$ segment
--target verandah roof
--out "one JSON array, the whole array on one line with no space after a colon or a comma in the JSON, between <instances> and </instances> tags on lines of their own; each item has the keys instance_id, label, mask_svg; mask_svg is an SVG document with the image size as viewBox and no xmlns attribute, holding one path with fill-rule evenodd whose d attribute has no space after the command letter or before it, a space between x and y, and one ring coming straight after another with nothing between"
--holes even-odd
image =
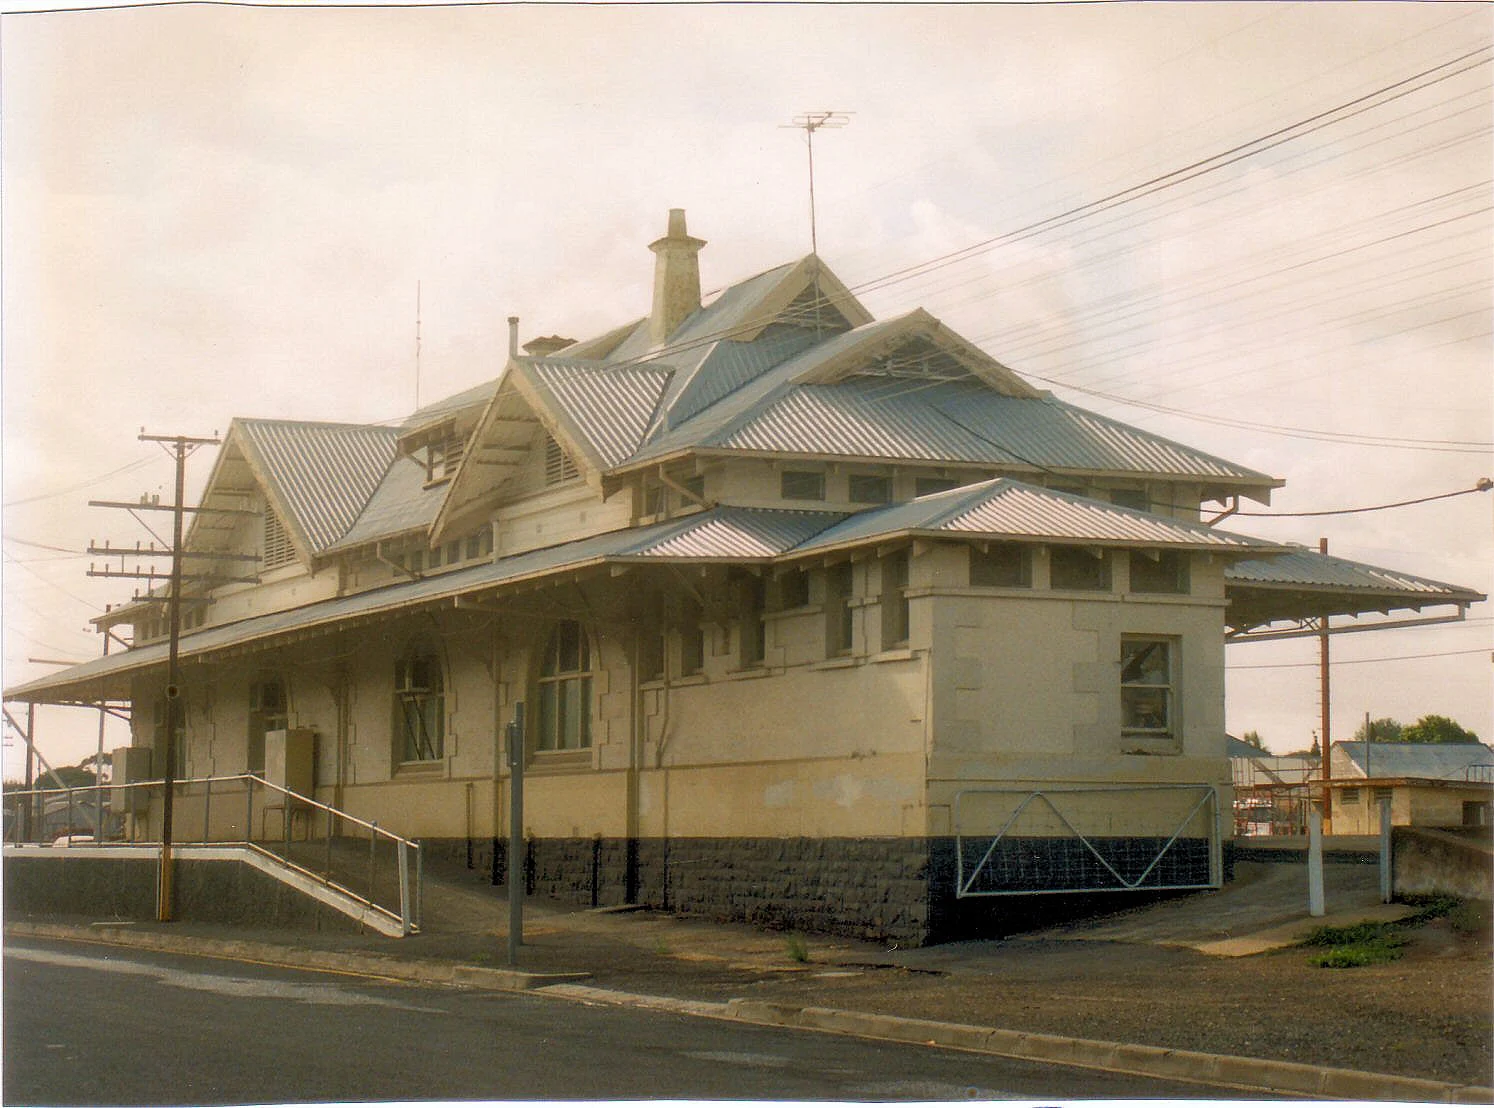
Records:
<instances>
[{"instance_id":1,"label":"verandah roof","mask_svg":"<svg viewBox=\"0 0 1494 1108\"><path fill-rule=\"evenodd\" d=\"M350 623L443 603L458 597L607 564L670 563L768 564L918 537L1206 551L1248 560L1226 568L1229 597L1259 603L1257 592L1272 587L1270 555L1285 557L1288 565L1276 575L1292 586L1277 593L1271 620L1314 617L1330 599L1343 610L1369 611L1448 604L1464 606L1483 597L1468 590L1175 519L1003 479L848 515L836 512L723 506L650 526L607 533L429 577L192 632L181 639L181 656L186 660L287 635L334 629ZM163 642L108 655L5 691L5 699L46 703L87 703L128 694L124 683L131 675L165 663L168 646Z\"/></svg>"}]
</instances>

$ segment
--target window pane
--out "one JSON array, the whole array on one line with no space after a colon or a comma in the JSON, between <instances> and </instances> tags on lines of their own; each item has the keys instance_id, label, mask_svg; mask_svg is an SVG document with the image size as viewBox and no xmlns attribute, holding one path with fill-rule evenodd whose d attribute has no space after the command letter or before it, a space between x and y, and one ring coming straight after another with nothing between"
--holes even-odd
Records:
<instances>
[{"instance_id":1,"label":"window pane","mask_svg":"<svg viewBox=\"0 0 1494 1108\"><path fill-rule=\"evenodd\" d=\"M556 685L552 682L541 684L539 688L539 720L538 745L540 750L553 750L557 748L558 724L556 709Z\"/></svg>"},{"instance_id":2,"label":"window pane","mask_svg":"<svg viewBox=\"0 0 1494 1108\"><path fill-rule=\"evenodd\" d=\"M1050 582L1053 589L1105 591L1109 589L1109 553L1103 553L1098 557L1087 549L1076 547L1053 547L1050 556Z\"/></svg>"},{"instance_id":3,"label":"window pane","mask_svg":"<svg viewBox=\"0 0 1494 1108\"><path fill-rule=\"evenodd\" d=\"M562 673L577 672L581 667L580 645L581 641L580 628L578 622L566 620L560 623L556 632L558 639L558 659L557 672Z\"/></svg>"},{"instance_id":4,"label":"window pane","mask_svg":"<svg viewBox=\"0 0 1494 1108\"><path fill-rule=\"evenodd\" d=\"M849 479L849 498L852 502L876 504L891 502L891 482L888 476L856 474L852 474Z\"/></svg>"},{"instance_id":5,"label":"window pane","mask_svg":"<svg viewBox=\"0 0 1494 1108\"><path fill-rule=\"evenodd\" d=\"M1130 730L1168 730L1168 690L1161 688L1129 687L1122 690L1123 728Z\"/></svg>"},{"instance_id":6,"label":"window pane","mask_svg":"<svg viewBox=\"0 0 1494 1108\"><path fill-rule=\"evenodd\" d=\"M568 679L559 683L561 726L559 749L576 749L582 744L580 731L583 708L581 701L582 683L581 679Z\"/></svg>"},{"instance_id":7,"label":"window pane","mask_svg":"<svg viewBox=\"0 0 1494 1108\"><path fill-rule=\"evenodd\" d=\"M819 472L793 471L784 471L781 475L781 494L784 499L811 500L823 500L825 496L825 483L824 474Z\"/></svg>"},{"instance_id":8,"label":"window pane","mask_svg":"<svg viewBox=\"0 0 1494 1108\"><path fill-rule=\"evenodd\" d=\"M970 553L970 582L972 586L1025 588L1031 585L1030 551L1021 545L1012 543L994 544L984 551L972 547Z\"/></svg>"},{"instance_id":9,"label":"window pane","mask_svg":"<svg viewBox=\"0 0 1494 1108\"><path fill-rule=\"evenodd\" d=\"M1176 551L1162 551L1154 558L1143 552L1133 551L1130 556L1130 587L1133 592L1146 593L1179 594L1188 592L1188 565L1187 556Z\"/></svg>"},{"instance_id":10,"label":"window pane","mask_svg":"<svg viewBox=\"0 0 1494 1108\"><path fill-rule=\"evenodd\" d=\"M920 477L915 479L915 496L920 497L950 490L959 487L959 482L954 479L934 477Z\"/></svg>"},{"instance_id":11,"label":"window pane","mask_svg":"<svg viewBox=\"0 0 1494 1108\"><path fill-rule=\"evenodd\" d=\"M1165 685L1169 684L1168 643L1160 641L1127 641L1122 646L1122 684Z\"/></svg>"}]
</instances>

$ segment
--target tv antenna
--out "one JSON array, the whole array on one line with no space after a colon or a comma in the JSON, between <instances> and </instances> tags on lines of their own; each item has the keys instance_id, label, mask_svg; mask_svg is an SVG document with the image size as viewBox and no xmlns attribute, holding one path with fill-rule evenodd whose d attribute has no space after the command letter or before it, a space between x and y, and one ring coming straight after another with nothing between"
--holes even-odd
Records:
<instances>
[{"instance_id":1,"label":"tv antenna","mask_svg":"<svg viewBox=\"0 0 1494 1108\"><path fill-rule=\"evenodd\" d=\"M850 113L837 111L811 111L802 113L794 117L791 124L782 126L804 130L806 134L808 153L808 170L812 251L817 255L817 236L814 187L813 134L821 128L839 129L848 126Z\"/></svg>"},{"instance_id":2,"label":"tv antenna","mask_svg":"<svg viewBox=\"0 0 1494 1108\"><path fill-rule=\"evenodd\" d=\"M420 407L421 331L421 282L417 279L415 323L415 338L414 361L415 383L415 407L417 411Z\"/></svg>"}]
</instances>

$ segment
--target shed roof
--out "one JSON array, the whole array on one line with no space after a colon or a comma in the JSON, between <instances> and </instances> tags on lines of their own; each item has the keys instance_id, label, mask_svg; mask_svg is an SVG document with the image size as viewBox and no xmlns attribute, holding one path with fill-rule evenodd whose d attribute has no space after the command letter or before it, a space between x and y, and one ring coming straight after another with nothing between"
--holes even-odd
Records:
<instances>
[{"instance_id":1,"label":"shed roof","mask_svg":"<svg viewBox=\"0 0 1494 1108\"><path fill-rule=\"evenodd\" d=\"M1373 742L1368 745L1368 767L1374 778L1401 778L1464 779L1466 770L1472 766L1494 766L1494 748L1482 743L1395 743ZM1362 742L1340 741L1333 744L1332 766L1335 777L1366 776L1366 744Z\"/></svg>"}]
</instances>

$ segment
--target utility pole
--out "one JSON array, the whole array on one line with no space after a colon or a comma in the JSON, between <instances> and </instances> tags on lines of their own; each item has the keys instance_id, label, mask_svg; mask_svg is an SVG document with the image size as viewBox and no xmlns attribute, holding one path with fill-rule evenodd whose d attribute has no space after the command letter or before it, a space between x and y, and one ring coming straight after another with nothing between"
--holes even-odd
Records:
<instances>
[{"instance_id":1,"label":"utility pole","mask_svg":"<svg viewBox=\"0 0 1494 1108\"><path fill-rule=\"evenodd\" d=\"M1330 728L1331 722L1330 699L1330 637L1329 616L1326 612L1320 617L1319 630L1320 727L1322 737L1320 750L1321 772L1324 783L1322 791L1322 810L1324 822L1324 833L1332 834L1331 797L1327 782L1331 777L1331 750L1332 744ZM1328 551L1328 539L1320 536L1319 553L1326 555Z\"/></svg>"},{"instance_id":2,"label":"utility pole","mask_svg":"<svg viewBox=\"0 0 1494 1108\"><path fill-rule=\"evenodd\" d=\"M812 252L818 254L814 179L813 136L816 131L823 128L838 129L848 125L850 113L837 111L813 111L798 114L787 127L804 130L806 134L808 151L808 174Z\"/></svg>"},{"instance_id":3,"label":"utility pole","mask_svg":"<svg viewBox=\"0 0 1494 1108\"><path fill-rule=\"evenodd\" d=\"M141 547L138 542L133 550L90 543L87 553L121 557L121 568L96 570L90 563L88 576L137 578L148 581L146 598L151 597L151 586L158 581L166 582L169 636L166 684L166 725L161 754L165 764L162 771L163 800L161 853L158 881L158 921L170 922L174 915L173 823L178 733L185 728L180 669L180 648L182 585L187 581L257 580L244 577L225 578L210 574L184 573L183 528L186 514L204 510L185 505L185 468L187 458L203 445L217 445L221 440L216 437L167 436L146 434L143 427L138 440L159 443L175 461L174 501L168 505L160 505L158 498L134 504L90 500L90 505L125 509L133 515L140 510L172 512L172 537L169 547ZM154 567L142 572L138 563L133 571L124 570L124 558L132 554L138 557L171 557L169 576L158 574ZM256 556L194 552L190 557L254 562ZM248 510L212 509L215 513L258 515ZM137 514L136 519L149 529Z\"/></svg>"}]
</instances>

